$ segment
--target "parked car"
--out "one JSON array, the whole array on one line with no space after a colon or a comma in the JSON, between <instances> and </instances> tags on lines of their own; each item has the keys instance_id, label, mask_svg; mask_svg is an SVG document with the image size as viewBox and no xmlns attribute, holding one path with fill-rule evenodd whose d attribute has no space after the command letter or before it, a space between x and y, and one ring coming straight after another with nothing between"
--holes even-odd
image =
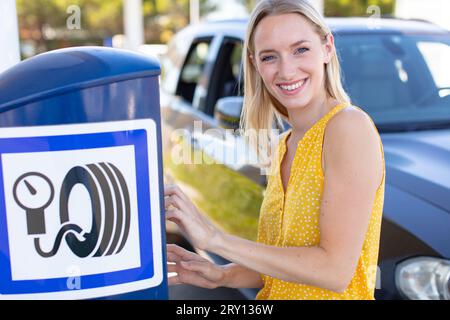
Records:
<instances>
[{"instance_id":1,"label":"parked car","mask_svg":"<svg viewBox=\"0 0 450 320\"><path fill-rule=\"evenodd\" d=\"M387 168L385 202L382 225L376 299L450 299L450 32L423 21L388 19L345 18L326 19L334 34L337 51L341 61L344 83L354 105L360 106L372 117L382 137ZM237 127L242 106L242 86L241 57L247 21L242 20L205 23L185 28L172 39L163 63L164 75L161 93L164 148L164 166L166 178L180 184L202 211L224 231L252 240L256 239L259 210L265 187L265 177L249 156L245 157L246 144L238 135L227 134L227 129ZM168 222L168 239L187 247L189 241ZM249 298L254 298L257 291L253 288L242 292ZM222 258L206 252L216 263L226 263Z\"/></svg>"}]
</instances>

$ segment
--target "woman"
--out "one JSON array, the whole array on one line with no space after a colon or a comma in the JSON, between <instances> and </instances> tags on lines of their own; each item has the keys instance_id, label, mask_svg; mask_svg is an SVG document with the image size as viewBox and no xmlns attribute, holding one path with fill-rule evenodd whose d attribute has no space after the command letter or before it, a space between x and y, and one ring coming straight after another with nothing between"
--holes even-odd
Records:
<instances>
[{"instance_id":1,"label":"woman","mask_svg":"<svg viewBox=\"0 0 450 320\"><path fill-rule=\"evenodd\" d=\"M245 130L272 128L274 119L288 121L292 127L281 138L273 158L267 189L261 208L257 243L223 233L206 219L178 186L165 186L165 201L167 219L176 222L190 238L196 248L213 252L233 262L225 266L218 266L193 253L173 245L168 245L168 271L177 274L169 279L169 284L187 283L212 289L219 286L261 288L256 299L374 299L374 294L384 190L384 157L380 138L372 121L361 109L352 106L341 84L339 64L335 50L333 36L321 17L306 0L261 0L250 17L244 51L245 93L242 123Z\"/></svg>"}]
</instances>

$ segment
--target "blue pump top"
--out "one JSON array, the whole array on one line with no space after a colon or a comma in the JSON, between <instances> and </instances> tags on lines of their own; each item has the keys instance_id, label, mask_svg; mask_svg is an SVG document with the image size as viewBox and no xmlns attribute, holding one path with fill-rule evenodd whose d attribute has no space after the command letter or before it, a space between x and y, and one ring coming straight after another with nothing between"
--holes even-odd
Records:
<instances>
[{"instance_id":1,"label":"blue pump top","mask_svg":"<svg viewBox=\"0 0 450 320\"><path fill-rule=\"evenodd\" d=\"M157 60L138 53L125 50L102 47L87 47L74 47L56 50L41 54L21 62L0 74L0 112L15 107L52 96L75 90L77 90L109 83L145 77L159 76L161 72L160 66Z\"/></svg>"}]
</instances>

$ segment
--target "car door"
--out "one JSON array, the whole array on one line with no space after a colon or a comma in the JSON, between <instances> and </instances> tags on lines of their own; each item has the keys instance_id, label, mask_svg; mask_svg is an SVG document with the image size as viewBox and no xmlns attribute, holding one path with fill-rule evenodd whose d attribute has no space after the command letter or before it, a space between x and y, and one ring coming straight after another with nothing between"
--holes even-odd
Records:
<instances>
[{"instance_id":1,"label":"car door","mask_svg":"<svg viewBox=\"0 0 450 320\"><path fill-rule=\"evenodd\" d=\"M198 71L191 67L199 54L195 52L200 44L202 47L204 42L194 40L180 75L177 90L178 99L173 100L171 106L163 115L171 133L171 143L165 155L165 170L169 177L181 186L203 213L209 216L213 222L225 231L254 241L256 237L260 205L262 201L263 188L259 182L260 170L241 157L244 144L232 131L222 127L214 117L214 109L217 101L223 97L240 95L239 82L242 48L242 40L221 35L217 35L211 42L210 50L204 66L203 75L198 78L195 89L191 88L190 76Z\"/></svg>"}]
</instances>

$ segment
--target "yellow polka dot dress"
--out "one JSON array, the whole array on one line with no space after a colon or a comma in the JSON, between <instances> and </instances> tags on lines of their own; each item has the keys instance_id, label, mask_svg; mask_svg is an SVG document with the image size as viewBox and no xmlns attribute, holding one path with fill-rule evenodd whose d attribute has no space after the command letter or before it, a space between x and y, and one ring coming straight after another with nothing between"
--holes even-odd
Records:
<instances>
[{"instance_id":1,"label":"yellow polka dot dress","mask_svg":"<svg viewBox=\"0 0 450 320\"><path fill-rule=\"evenodd\" d=\"M288 184L284 195L280 172L280 166L286 150L286 139L288 133L284 134L280 139L271 169L264 199L261 207L258 231L258 242L279 247L308 246L317 246L320 242L319 216L324 180L321 163L323 138L327 122L338 112L347 106L340 103L313 125L299 142L292 165ZM374 299L381 222L384 197L385 173L383 171L383 179L377 191L368 228L356 270L350 284L343 293L338 293L317 287L288 282L262 275L264 285L255 299L360 299L369 300Z\"/></svg>"}]
</instances>

